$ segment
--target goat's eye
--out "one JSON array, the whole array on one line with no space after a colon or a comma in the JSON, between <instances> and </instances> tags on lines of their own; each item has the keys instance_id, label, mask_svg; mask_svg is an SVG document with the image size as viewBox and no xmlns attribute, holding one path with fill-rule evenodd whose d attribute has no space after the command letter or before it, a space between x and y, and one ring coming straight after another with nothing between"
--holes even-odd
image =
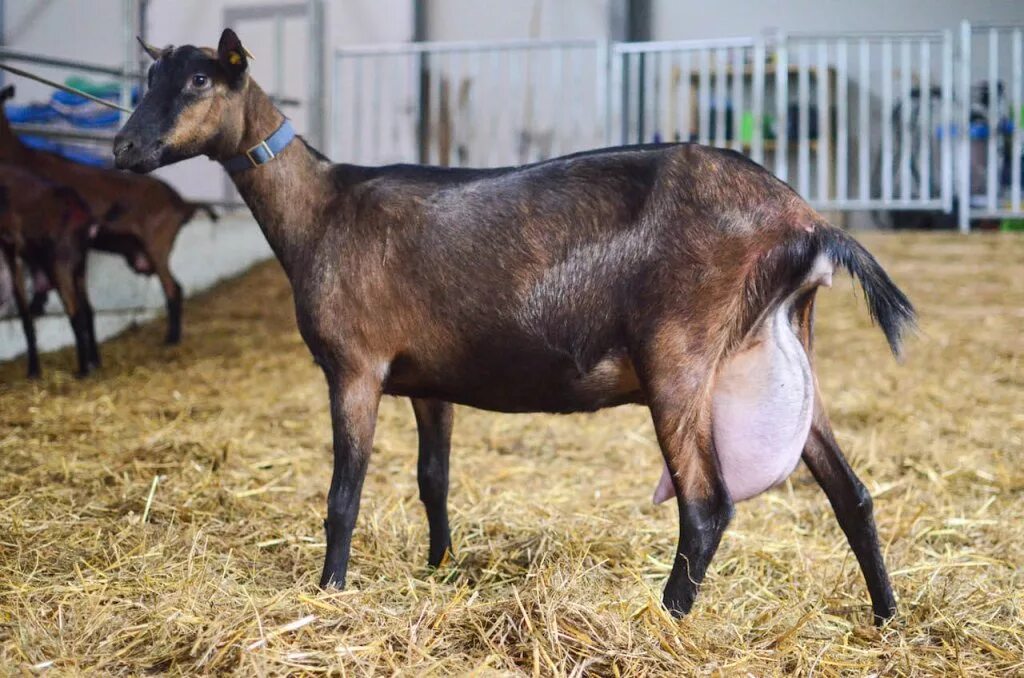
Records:
<instances>
[{"instance_id":1,"label":"goat's eye","mask_svg":"<svg viewBox=\"0 0 1024 678\"><path fill-rule=\"evenodd\" d=\"M196 74L192 76L192 86L199 89L203 88L207 86L209 82L208 76L201 74Z\"/></svg>"}]
</instances>

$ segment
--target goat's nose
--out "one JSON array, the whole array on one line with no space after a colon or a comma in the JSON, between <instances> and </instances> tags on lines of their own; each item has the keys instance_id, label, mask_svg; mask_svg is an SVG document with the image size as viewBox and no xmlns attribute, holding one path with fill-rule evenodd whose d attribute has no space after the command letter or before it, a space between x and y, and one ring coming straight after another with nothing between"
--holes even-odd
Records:
<instances>
[{"instance_id":1,"label":"goat's nose","mask_svg":"<svg viewBox=\"0 0 1024 678\"><path fill-rule=\"evenodd\" d=\"M118 156L131 149L134 145L131 140L119 138L115 138L114 142L113 151L114 157Z\"/></svg>"}]
</instances>

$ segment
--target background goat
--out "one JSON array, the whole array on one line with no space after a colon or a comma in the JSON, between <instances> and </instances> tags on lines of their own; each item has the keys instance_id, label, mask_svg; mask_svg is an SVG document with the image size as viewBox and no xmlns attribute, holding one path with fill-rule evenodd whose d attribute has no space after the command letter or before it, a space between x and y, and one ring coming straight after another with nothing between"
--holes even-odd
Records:
<instances>
[{"instance_id":1,"label":"background goat","mask_svg":"<svg viewBox=\"0 0 1024 678\"><path fill-rule=\"evenodd\" d=\"M0 164L0 246L11 275L14 297L26 337L29 377L39 377L40 369L33 318L29 308L25 284L25 265L56 288L70 321L75 339L79 376L86 376L100 361L94 328L94 317L85 282L87 252L89 241L95 234L97 225L85 202L73 189L48 182L16 167Z\"/></svg>"},{"instance_id":2,"label":"background goat","mask_svg":"<svg viewBox=\"0 0 1024 678\"><path fill-rule=\"evenodd\" d=\"M169 185L155 178L134 176L112 170L79 164L48 152L27 147L14 134L5 113L0 112L0 161L17 165L54 182L74 188L86 201L95 215L100 218L100 229L91 246L95 249L122 255L137 273L157 276L165 294L168 317L166 343L177 344L181 337L182 294L180 286L171 273L169 259L179 229L190 220L198 209L205 210L213 220L218 217L208 205L186 201ZM32 305L35 312L41 312L46 296L44 290L34 297ZM0 93L0 102L10 99L14 93L14 86L6 86Z\"/></svg>"}]
</instances>

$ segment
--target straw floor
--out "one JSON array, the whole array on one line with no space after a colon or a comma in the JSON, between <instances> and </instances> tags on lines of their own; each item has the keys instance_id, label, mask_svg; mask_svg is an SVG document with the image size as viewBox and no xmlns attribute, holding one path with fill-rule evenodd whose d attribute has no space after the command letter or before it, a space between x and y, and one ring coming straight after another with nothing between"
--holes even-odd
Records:
<instances>
[{"instance_id":1,"label":"straw floor","mask_svg":"<svg viewBox=\"0 0 1024 678\"><path fill-rule=\"evenodd\" d=\"M674 621L658 606L677 532L674 505L650 505L660 463L646 411L632 406L583 416L499 415L460 408L456 415L451 501L458 562L433 574L426 569L426 523L415 489L415 425L407 401L385 400L356 534L348 591L326 595L316 588L324 545L321 524L330 469L325 387L295 329L290 292L277 264L267 264L187 305L185 345L171 350L160 346L162 321L133 330L102 347L106 364L100 375L82 382L70 377L71 352L44 356L44 381L26 383L21 360L0 367L0 674L145 673L587 675L1022 675L1024 663L1024 238L1004 236L873 235L864 239L918 305L923 325L902 366L894 362L845 278L819 296L818 370L840 442L871 491L901 614L884 629L873 628L864 581L823 495L803 467L783 486L739 507L691 616Z\"/></svg>"}]
</instances>

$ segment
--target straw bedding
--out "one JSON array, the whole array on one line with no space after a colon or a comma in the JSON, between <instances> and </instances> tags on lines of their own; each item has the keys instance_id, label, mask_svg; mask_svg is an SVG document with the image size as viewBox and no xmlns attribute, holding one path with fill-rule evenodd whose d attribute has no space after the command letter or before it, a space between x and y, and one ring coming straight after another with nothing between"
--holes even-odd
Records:
<instances>
[{"instance_id":1,"label":"straw bedding","mask_svg":"<svg viewBox=\"0 0 1024 678\"><path fill-rule=\"evenodd\" d=\"M104 346L105 368L86 382L71 379L72 352L44 356L45 381L26 383L21 360L0 366L0 674L151 673L334 674L733 675L1021 675L1024 665L1024 238L1004 236L875 235L863 238L919 306L923 332L909 343L907 364L896 365L845 278L818 297L818 371L840 442L873 495L886 558L900 602L900 615L884 629L873 628L863 578L823 495L803 467L783 486L739 507L691 616L676 622L658 605L677 531L674 505L650 505L660 463L648 415L636 406L579 416L503 415L458 409L450 492L457 561L432 574L426 570L426 522L415 489L415 424L407 401L385 399L355 539L348 591L324 594L316 588L324 545L321 523L330 471L329 430L324 383L296 332L288 284L274 262L187 304L185 345L170 350L160 346L162 320L129 332Z\"/></svg>"}]
</instances>

